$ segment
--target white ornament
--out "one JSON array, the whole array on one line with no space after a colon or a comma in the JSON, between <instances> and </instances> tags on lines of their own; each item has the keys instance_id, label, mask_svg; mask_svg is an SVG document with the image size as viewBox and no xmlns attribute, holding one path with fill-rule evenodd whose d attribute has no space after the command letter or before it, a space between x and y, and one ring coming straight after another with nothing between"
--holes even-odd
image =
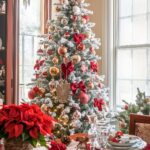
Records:
<instances>
[{"instance_id":1,"label":"white ornament","mask_svg":"<svg viewBox=\"0 0 150 150\"><path fill-rule=\"evenodd\" d=\"M81 9L77 6L73 6L73 11L74 15L78 15L81 14Z\"/></svg>"}]
</instances>

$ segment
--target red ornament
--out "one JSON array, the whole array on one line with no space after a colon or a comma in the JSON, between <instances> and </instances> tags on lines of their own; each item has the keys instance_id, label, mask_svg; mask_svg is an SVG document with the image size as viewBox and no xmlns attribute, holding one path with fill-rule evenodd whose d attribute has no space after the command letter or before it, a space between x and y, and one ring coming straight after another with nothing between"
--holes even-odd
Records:
<instances>
[{"instance_id":1,"label":"red ornament","mask_svg":"<svg viewBox=\"0 0 150 150\"><path fill-rule=\"evenodd\" d=\"M71 16L71 19L75 22L76 22L78 18L75 14L74 16Z\"/></svg>"},{"instance_id":2,"label":"red ornament","mask_svg":"<svg viewBox=\"0 0 150 150\"><path fill-rule=\"evenodd\" d=\"M38 52L36 53L39 55L41 55L45 52L41 49L40 49L36 51Z\"/></svg>"},{"instance_id":3,"label":"red ornament","mask_svg":"<svg viewBox=\"0 0 150 150\"><path fill-rule=\"evenodd\" d=\"M116 131L115 137L119 137L123 136L123 132L119 131L117 133Z\"/></svg>"},{"instance_id":4,"label":"red ornament","mask_svg":"<svg viewBox=\"0 0 150 150\"><path fill-rule=\"evenodd\" d=\"M42 72L42 77L45 78L48 76L48 72L47 71L43 71L45 72Z\"/></svg>"},{"instance_id":5,"label":"red ornament","mask_svg":"<svg viewBox=\"0 0 150 150\"><path fill-rule=\"evenodd\" d=\"M128 110L129 106L126 104L124 107L125 110Z\"/></svg>"},{"instance_id":6,"label":"red ornament","mask_svg":"<svg viewBox=\"0 0 150 150\"><path fill-rule=\"evenodd\" d=\"M48 55L52 55L53 53L54 52L50 49L48 49L47 52Z\"/></svg>"},{"instance_id":7,"label":"red ornament","mask_svg":"<svg viewBox=\"0 0 150 150\"><path fill-rule=\"evenodd\" d=\"M97 72L98 70L98 66L97 62L93 61L90 62L90 67L93 72Z\"/></svg>"},{"instance_id":8,"label":"red ornament","mask_svg":"<svg viewBox=\"0 0 150 150\"><path fill-rule=\"evenodd\" d=\"M67 47L63 46L62 46L58 48L58 54L61 55L65 55L66 54L68 50Z\"/></svg>"},{"instance_id":9,"label":"red ornament","mask_svg":"<svg viewBox=\"0 0 150 150\"><path fill-rule=\"evenodd\" d=\"M28 92L28 97L31 101L32 100L35 98L36 95L36 92L32 89Z\"/></svg>"},{"instance_id":10,"label":"red ornament","mask_svg":"<svg viewBox=\"0 0 150 150\"><path fill-rule=\"evenodd\" d=\"M85 92L81 91L78 97L80 101L81 104L87 104L89 101L89 97Z\"/></svg>"},{"instance_id":11,"label":"red ornament","mask_svg":"<svg viewBox=\"0 0 150 150\"><path fill-rule=\"evenodd\" d=\"M84 19L84 23L87 23L89 20L89 16L88 15L84 15L83 17L82 15L82 22Z\"/></svg>"},{"instance_id":12,"label":"red ornament","mask_svg":"<svg viewBox=\"0 0 150 150\"><path fill-rule=\"evenodd\" d=\"M83 43L79 43L81 44L78 44L77 49L80 51L84 51L86 47L85 46Z\"/></svg>"}]
</instances>

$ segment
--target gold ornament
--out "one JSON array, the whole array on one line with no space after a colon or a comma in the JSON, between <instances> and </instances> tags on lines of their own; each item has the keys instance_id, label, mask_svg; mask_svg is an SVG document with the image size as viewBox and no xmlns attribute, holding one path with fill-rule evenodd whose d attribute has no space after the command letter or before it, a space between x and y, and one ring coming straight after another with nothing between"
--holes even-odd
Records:
<instances>
[{"instance_id":1,"label":"gold ornament","mask_svg":"<svg viewBox=\"0 0 150 150\"><path fill-rule=\"evenodd\" d=\"M70 84L66 81L61 81L59 85L58 85L56 89L57 93L57 95L59 103L67 103L68 101L70 90Z\"/></svg>"},{"instance_id":2,"label":"gold ornament","mask_svg":"<svg viewBox=\"0 0 150 150\"><path fill-rule=\"evenodd\" d=\"M73 55L71 59L73 64L76 64L80 62L81 60L81 56L79 55Z\"/></svg>"},{"instance_id":3,"label":"gold ornament","mask_svg":"<svg viewBox=\"0 0 150 150\"><path fill-rule=\"evenodd\" d=\"M54 66L55 67L50 67L49 72L51 76L57 76L58 75L60 71L59 72L59 68L58 68Z\"/></svg>"},{"instance_id":4,"label":"gold ornament","mask_svg":"<svg viewBox=\"0 0 150 150\"><path fill-rule=\"evenodd\" d=\"M60 46L58 49L58 54L63 56L67 53L68 49L68 48L64 46Z\"/></svg>"},{"instance_id":5,"label":"gold ornament","mask_svg":"<svg viewBox=\"0 0 150 150\"><path fill-rule=\"evenodd\" d=\"M39 88L39 96L43 97L45 94L46 90L43 88Z\"/></svg>"},{"instance_id":6,"label":"gold ornament","mask_svg":"<svg viewBox=\"0 0 150 150\"><path fill-rule=\"evenodd\" d=\"M48 31L51 32L55 32L57 29L57 27L53 25L52 25L48 27Z\"/></svg>"},{"instance_id":7,"label":"gold ornament","mask_svg":"<svg viewBox=\"0 0 150 150\"><path fill-rule=\"evenodd\" d=\"M54 57L52 60L52 61L54 64L58 64L59 60L58 57Z\"/></svg>"}]
</instances>

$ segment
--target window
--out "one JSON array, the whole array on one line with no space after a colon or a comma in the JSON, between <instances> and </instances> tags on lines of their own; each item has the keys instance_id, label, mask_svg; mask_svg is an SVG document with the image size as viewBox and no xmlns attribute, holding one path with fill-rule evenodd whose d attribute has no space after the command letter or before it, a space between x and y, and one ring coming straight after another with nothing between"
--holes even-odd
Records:
<instances>
[{"instance_id":1,"label":"window","mask_svg":"<svg viewBox=\"0 0 150 150\"><path fill-rule=\"evenodd\" d=\"M142 89L141 90L146 92L146 95L150 96L150 0L116 0L115 3L115 47L116 70L116 104L121 104L123 100L127 100L125 101L132 102L136 99L137 89L138 88Z\"/></svg>"},{"instance_id":2,"label":"window","mask_svg":"<svg viewBox=\"0 0 150 150\"><path fill-rule=\"evenodd\" d=\"M36 52L38 48L38 44L39 40L37 36L40 34L41 30L41 0L30 0L30 6L29 4L26 8L24 5L23 0L20 0L20 37L19 41L20 46L19 51L20 52L19 57L19 99L26 99L27 97L28 89L29 91L27 84L31 83L31 79L33 76L34 71L33 67L36 59Z\"/></svg>"}]
</instances>

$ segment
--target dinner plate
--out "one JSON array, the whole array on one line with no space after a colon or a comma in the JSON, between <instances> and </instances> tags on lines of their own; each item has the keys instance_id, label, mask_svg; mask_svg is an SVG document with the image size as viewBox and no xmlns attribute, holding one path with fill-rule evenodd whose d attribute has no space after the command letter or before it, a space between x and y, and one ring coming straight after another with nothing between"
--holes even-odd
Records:
<instances>
[{"instance_id":1,"label":"dinner plate","mask_svg":"<svg viewBox=\"0 0 150 150\"><path fill-rule=\"evenodd\" d=\"M119 143L111 142L113 141L108 141L109 144L113 146L126 147L130 147L136 143L142 140L141 139L141 138L138 137L133 135L129 135L125 134L122 138L121 136L121 139L119 139L123 141Z\"/></svg>"}]
</instances>

